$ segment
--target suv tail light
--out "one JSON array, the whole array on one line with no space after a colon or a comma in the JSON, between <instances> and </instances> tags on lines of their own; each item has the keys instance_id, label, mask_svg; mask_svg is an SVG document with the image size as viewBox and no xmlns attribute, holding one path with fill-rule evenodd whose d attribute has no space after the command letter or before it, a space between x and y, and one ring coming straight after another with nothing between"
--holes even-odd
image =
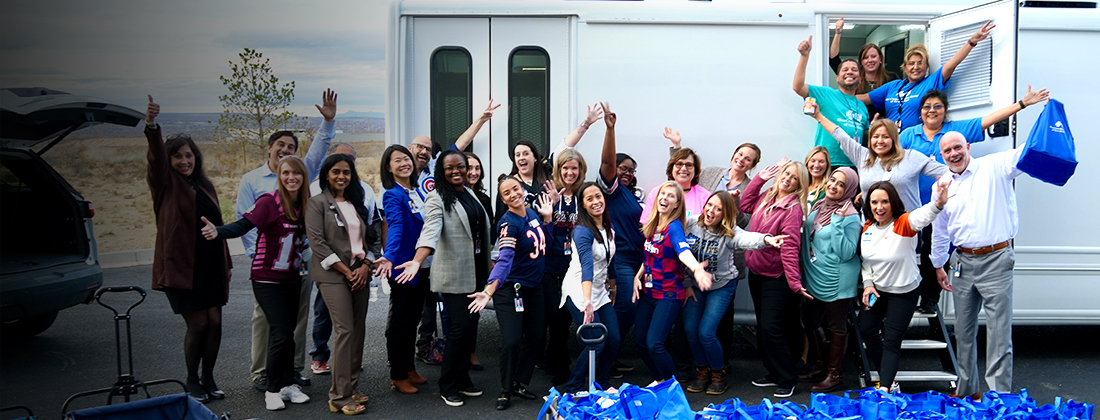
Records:
<instances>
[{"instance_id":1,"label":"suv tail light","mask_svg":"<svg viewBox=\"0 0 1100 420\"><path fill-rule=\"evenodd\" d=\"M88 201L83 201L82 204L83 216L86 218L93 218L95 214L94 208L92 202Z\"/></svg>"}]
</instances>

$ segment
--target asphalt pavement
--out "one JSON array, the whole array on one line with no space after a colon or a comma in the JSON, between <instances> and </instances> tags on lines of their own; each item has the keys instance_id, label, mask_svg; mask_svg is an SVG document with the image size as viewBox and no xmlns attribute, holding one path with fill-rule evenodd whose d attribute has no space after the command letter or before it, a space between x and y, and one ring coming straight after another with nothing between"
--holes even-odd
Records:
<instances>
[{"instance_id":1,"label":"asphalt pavement","mask_svg":"<svg viewBox=\"0 0 1100 420\"><path fill-rule=\"evenodd\" d=\"M0 406L23 405L32 408L39 419L61 419L61 405L71 394L111 386L117 378L115 335L111 312L93 303L63 310L52 328L34 338L19 340L4 337L0 344ZM482 397L467 398L464 407L445 406L438 393L439 368L417 362L417 371L430 381L415 395L401 395L389 389L384 333L388 299L386 287L375 287L368 312L365 360L359 390L373 397L364 418L395 419L456 418L535 418L543 402L513 398L513 407L500 413L494 409L500 381L498 366L500 338L494 312L486 310L481 319L477 350L486 370L471 373L475 385L486 391ZM1015 387L1024 387L1041 404L1053 403L1055 397L1100 404L1096 378L1100 376L1100 326L1018 327L1014 328ZM233 419L334 419L339 415L329 413L326 405L330 376L305 373L314 383L302 389L313 401L275 412L264 410L263 393L253 388L248 376L250 361L250 320L254 302L247 274L248 260L235 256L229 302L223 312L223 341L215 376L228 398L206 405L216 413L230 412ZM133 373L137 379L148 381L165 378L185 379L182 343L185 325L181 317L173 314L163 293L149 290L146 300L132 311ZM694 409L735 397L755 405L763 398L771 398L772 388L754 388L749 382L765 373L747 330L734 343L730 389L723 395L688 394L688 399ZM106 286L136 285L149 289L151 265L105 269ZM644 385L652 381L634 350L627 350L624 358L638 368L624 377L627 382ZM934 355L903 354L902 369L935 369L939 363ZM948 393L948 383L903 384L902 390L910 394L930 389ZM550 376L538 369L530 389L544 394L550 388ZM105 395L76 399L70 410L105 404ZM808 385L800 385L790 401L809 404ZM149 388L154 395L180 392L179 385L161 385ZM110 301L124 307L136 299L136 294L111 296ZM858 389L851 360L847 369L847 389ZM582 348L575 341L570 345L575 356ZM126 368L126 352L123 348L122 368ZM13 418L5 412L0 418Z\"/></svg>"}]
</instances>

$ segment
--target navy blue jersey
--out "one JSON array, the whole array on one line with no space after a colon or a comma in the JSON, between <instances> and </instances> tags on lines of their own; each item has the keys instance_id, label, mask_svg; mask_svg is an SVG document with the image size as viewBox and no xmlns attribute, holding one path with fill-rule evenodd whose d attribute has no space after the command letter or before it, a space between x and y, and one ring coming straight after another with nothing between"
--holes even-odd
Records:
<instances>
[{"instance_id":1,"label":"navy blue jersey","mask_svg":"<svg viewBox=\"0 0 1100 420\"><path fill-rule=\"evenodd\" d=\"M563 196L554 207L552 218L553 240L548 243L545 267L547 273L563 275L567 272L571 258L571 253L575 251L571 249L571 242L572 232L576 225L579 199L575 196Z\"/></svg>"},{"instance_id":2,"label":"navy blue jersey","mask_svg":"<svg viewBox=\"0 0 1100 420\"><path fill-rule=\"evenodd\" d=\"M546 231L541 223L539 216L532 209L526 209L526 216L522 217L510 211L504 212L497 226L499 251L498 260L490 276L490 280L503 280L510 283L518 283L522 286L529 287L537 286L543 276L547 238Z\"/></svg>"}]
</instances>

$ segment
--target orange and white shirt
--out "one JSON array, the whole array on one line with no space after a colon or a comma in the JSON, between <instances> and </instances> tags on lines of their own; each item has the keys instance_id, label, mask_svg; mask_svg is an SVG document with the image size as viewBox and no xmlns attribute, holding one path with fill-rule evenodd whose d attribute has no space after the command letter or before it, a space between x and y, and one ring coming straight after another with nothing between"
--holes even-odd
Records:
<instances>
[{"instance_id":1,"label":"orange and white shirt","mask_svg":"<svg viewBox=\"0 0 1100 420\"><path fill-rule=\"evenodd\" d=\"M865 225L861 237L862 272L864 288L874 286L877 291L898 294L907 293L919 287L920 280L918 256L916 252L920 230L932 223L941 210L933 203L929 203L912 212L903 214L885 226L880 226L873 220L868 220Z\"/></svg>"}]
</instances>

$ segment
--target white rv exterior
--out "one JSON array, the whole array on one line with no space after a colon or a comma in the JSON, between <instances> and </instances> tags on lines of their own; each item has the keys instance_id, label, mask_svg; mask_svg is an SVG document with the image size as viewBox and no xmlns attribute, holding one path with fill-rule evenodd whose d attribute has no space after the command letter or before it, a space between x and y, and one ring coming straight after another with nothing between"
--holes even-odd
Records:
<instances>
[{"instance_id":1,"label":"white rv exterior","mask_svg":"<svg viewBox=\"0 0 1100 420\"><path fill-rule=\"evenodd\" d=\"M1064 102L1077 144L1078 173L1062 188L1022 176L1016 182L1021 230L1015 240L1014 322L1018 324L1100 324L1100 216L1100 195L1094 191L1100 183L1100 125L1096 124L1100 81L1091 73L1100 66L1096 45L1100 45L1100 9L1030 8L1008 0L968 8L964 5L932 5L914 0L868 4L705 2L462 2L410 0L393 4L388 43L387 143L408 144L414 136L441 130L448 99L432 93L455 85L443 82L465 77L465 116L451 117L450 125L464 129L492 99L504 105L474 139L473 151L483 158L487 182L510 170L509 127L520 136L540 135L518 130L528 123L532 107L540 107L542 120L529 124L545 130L551 148L582 121L586 105L606 100L618 115L617 149L637 159L639 184L647 189L663 181L669 143L661 135L665 125L681 132L685 145L698 151L706 166L727 166L735 145L751 140L763 149L760 169L784 156L800 161L812 144L817 123L801 114L802 99L790 89L800 40L814 36L807 83L827 86L834 77L827 65L830 23L843 15L849 24L912 25L922 27L934 70L958 48L952 35L969 36L972 26L993 19L997 25L985 50L976 49L952 76L950 120L979 117L1017 101L1030 86L1050 89L1052 97ZM1024 143L1040 111L1037 107L1019 112L1014 135L989 139L972 147L976 157ZM509 80L527 69L549 73L545 98L516 98ZM596 178L603 134L602 124L596 124L577 147L588 159L588 179ZM735 302L738 322L752 322L751 300L743 284ZM547 62L515 60L515 53L541 55ZM510 111L525 107L525 120L510 122ZM954 318L949 293L942 303L949 321ZM913 35L899 32L883 42ZM445 71L453 79L432 78ZM445 146L447 139L432 137Z\"/></svg>"}]
</instances>

